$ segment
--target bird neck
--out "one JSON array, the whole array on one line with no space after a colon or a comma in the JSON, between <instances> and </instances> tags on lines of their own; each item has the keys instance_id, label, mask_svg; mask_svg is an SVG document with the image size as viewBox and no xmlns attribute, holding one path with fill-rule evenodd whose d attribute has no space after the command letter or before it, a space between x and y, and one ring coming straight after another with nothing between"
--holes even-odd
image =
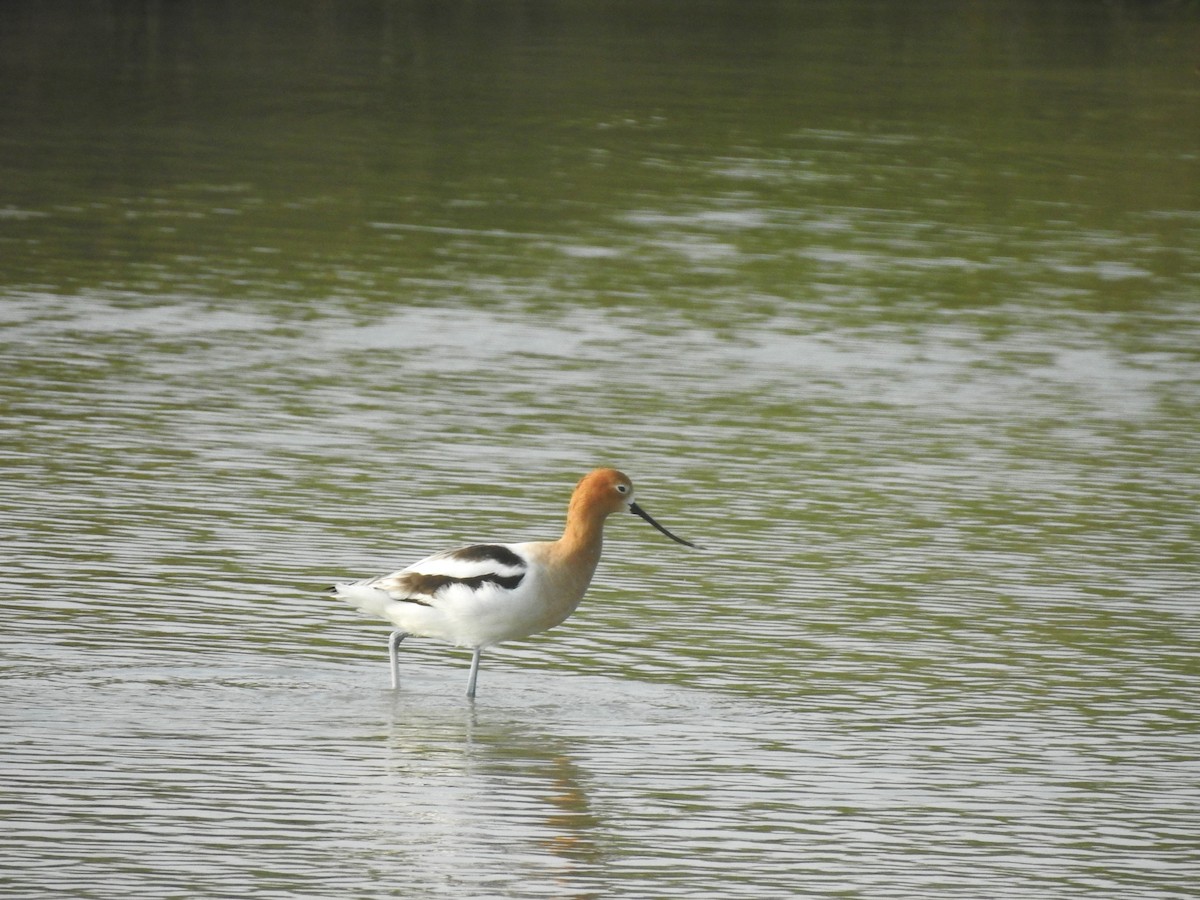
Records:
<instances>
[{"instance_id":1,"label":"bird neck","mask_svg":"<svg viewBox=\"0 0 1200 900\"><path fill-rule=\"evenodd\" d=\"M592 559L599 563L601 549L604 545L604 520L600 518L573 518L568 521L559 542L560 552L563 556L578 559Z\"/></svg>"},{"instance_id":2,"label":"bird neck","mask_svg":"<svg viewBox=\"0 0 1200 900\"><path fill-rule=\"evenodd\" d=\"M594 570L602 551L604 518L592 516L569 516L563 535L559 541L560 554L582 565L590 564L589 568Z\"/></svg>"}]
</instances>

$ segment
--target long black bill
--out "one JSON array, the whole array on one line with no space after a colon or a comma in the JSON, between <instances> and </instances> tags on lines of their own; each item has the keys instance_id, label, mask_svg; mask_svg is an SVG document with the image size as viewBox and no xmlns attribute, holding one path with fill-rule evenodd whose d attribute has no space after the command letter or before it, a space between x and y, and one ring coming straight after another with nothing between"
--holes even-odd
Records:
<instances>
[{"instance_id":1,"label":"long black bill","mask_svg":"<svg viewBox=\"0 0 1200 900\"><path fill-rule=\"evenodd\" d=\"M695 549L699 549L695 544L677 537L656 521L635 502L632 502L629 507L630 512L642 518L663 534L678 543Z\"/></svg>"}]
</instances>

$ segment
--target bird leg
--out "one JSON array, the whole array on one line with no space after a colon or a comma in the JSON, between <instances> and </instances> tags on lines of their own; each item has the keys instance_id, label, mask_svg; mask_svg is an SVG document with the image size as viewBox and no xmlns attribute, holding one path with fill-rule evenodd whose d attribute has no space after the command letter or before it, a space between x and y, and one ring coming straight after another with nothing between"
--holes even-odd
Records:
<instances>
[{"instance_id":1,"label":"bird leg","mask_svg":"<svg viewBox=\"0 0 1200 900\"><path fill-rule=\"evenodd\" d=\"M481 647L474 648L470 671L467 692L466 696L473 700L476 692L476 684L481 654Z\"/></svg>"},{"instance_id":2,"label":"bird leg","mask_svg":"<svg viewBox=\"0 0 1200 900\"><path fill-rule=\"evenodd\" d=\"M398 630L391 633L389 640L389 655L391 670L392 689L399 689L398 645L408 636L408 634Z\"/></svg>"}]
</instances>

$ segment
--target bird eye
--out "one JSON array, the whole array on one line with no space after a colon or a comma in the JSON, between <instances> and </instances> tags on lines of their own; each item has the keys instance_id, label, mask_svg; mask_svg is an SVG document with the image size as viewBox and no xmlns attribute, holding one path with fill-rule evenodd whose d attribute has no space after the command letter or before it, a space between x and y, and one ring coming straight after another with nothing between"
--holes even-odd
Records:
<instances>
[{"instance_id":1,"label":"bird eye","mask_svg":"<svg viewBox=\"0 0 1200 900\"><path fill-rule=\"evenodd\" d=\"M624 484L617 484L616 489L619 493L624 494L629 493L629 487Z\"/></svg>"}]
</instances>

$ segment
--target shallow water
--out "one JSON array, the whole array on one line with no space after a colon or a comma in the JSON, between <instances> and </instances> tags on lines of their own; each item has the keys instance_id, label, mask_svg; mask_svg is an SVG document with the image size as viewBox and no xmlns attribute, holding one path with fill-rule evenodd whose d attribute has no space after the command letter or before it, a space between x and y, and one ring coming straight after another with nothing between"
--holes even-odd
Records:
<instances>
[{"instance_id":1,"label":"shallow water","mask_svg":"<svg viewBox=\"0 0 1200 900\"><path fill-rule=\"evenodd\" d=\"M0 746L5 896L509 896L1188 897L1200 865L1198 731L1200 419L1195 43L1200 24L1186 4L1007 4L898 13L880 4L705 4L592 8L563 1L540 6L367 4L343 8L94 5L78 18L51 4L5 6L0 61L12 89L0 104L0 325L4 603L0 605ZM575 479L599 463L626 469L653 516L703 550L680 548L629 516L611 522L602 569L578 614L556 631L486 652L475 704L463 698L469 653L413 639L402 646L402 690L387 690L386 626L360 618L322 592L334 580L379 573L460 541L553 538Z\"/></svg>"}]
</instances>

